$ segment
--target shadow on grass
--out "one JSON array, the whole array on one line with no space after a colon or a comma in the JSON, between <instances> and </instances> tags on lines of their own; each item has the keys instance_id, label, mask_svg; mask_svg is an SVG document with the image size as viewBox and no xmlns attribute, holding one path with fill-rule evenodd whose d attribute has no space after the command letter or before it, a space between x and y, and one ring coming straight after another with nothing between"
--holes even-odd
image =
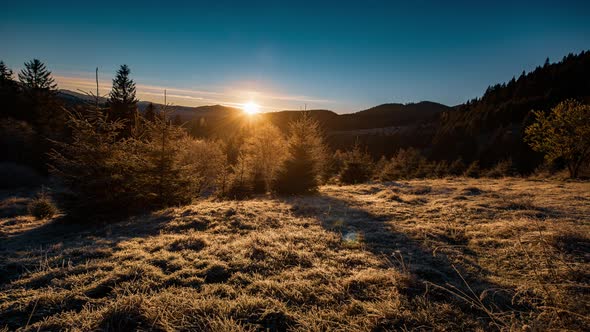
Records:
<instances>
[{"instance_id":1,"label":"shadow on grass","mask_svg":"<svg viewBox=\"0 0 590 332\"><path fill-rule=\"evenodd\" d=\"M358 238L363 242L362 247L383 258L391 265L395 266L403 272L409 272L415 283L404 292L409 296L426 296L431 300L448 302L453 301L468 311L481 303L492 313L526 309L521 307L515 309L511 302L513 291L505 289L485 279L486 270L471 260L462 260L462 264L454 264L447 255L441 252L434 254L432 249L426 247L400 230L395 229L395 217L387 215L376 215L364 209L354 202L322 194L311 196L285 197L281 200L290 205L292 213L296 216L317 219L326 230L340 233L343 243ZM470 302L453 295L448 290L463 292L469 296ZM466 247L461 252L466 255L476 255ZM443 286L447 291L435 286Z\"/></svg>"},{"instance_id":2,"label":"shadow on grass","mask_svg":"<svg viewBox=\"0 0 590 332\"><path fill-rule=\"evenodd\" d=\"M130 218L116 219L91 222L76 220L66 217L59 217L41 224L35 227L26 228L21 231L16 231L2 237L0 241L0 287L5 284L20 277L24 274L39 268L43 264L42 260L46 260L60 252L67 253L68 260L73 264L79 264L91 259L108 257L116 247L118 243L134 237L145 237L159 234L160 230L174 217L166 214L156 215L149 214Z\"/></svg>"}]
</instances>

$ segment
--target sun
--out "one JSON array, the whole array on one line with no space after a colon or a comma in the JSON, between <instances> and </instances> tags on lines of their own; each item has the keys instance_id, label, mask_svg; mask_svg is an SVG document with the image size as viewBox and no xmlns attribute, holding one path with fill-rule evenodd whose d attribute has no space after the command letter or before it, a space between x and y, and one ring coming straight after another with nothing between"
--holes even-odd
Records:
<instances>
[{"instance_id":1,"label":"sun","mask_svg":"<svg viewBox=\"0 0 590 332\"><path fill-rule=\"evenodd\" d=\"M243 110L246 114L251 115L259 113L260 111L259 105L256 104L252 102L248 102L243 105Z\"/></svg>"}]
</instances>

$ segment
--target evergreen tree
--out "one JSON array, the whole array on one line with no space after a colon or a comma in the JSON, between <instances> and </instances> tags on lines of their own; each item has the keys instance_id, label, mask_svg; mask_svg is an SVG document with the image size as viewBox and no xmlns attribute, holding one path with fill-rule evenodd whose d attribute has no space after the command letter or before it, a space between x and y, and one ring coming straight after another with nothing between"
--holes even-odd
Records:
<instances>
[{"instance_id":1,"label":"evergreen tree","mask_svg":"<svg viewBox=\"0 0 590 332\"><path fill-rule=\"evenodd\" d=\"M126 121L126 127L125 131L128 136L131 132L131 128L133 128L135 124L136 114L137 108L136 89L134 81L129 77L130 73L130 68L126 65L122 65L117 72L116 76L113 80L112 89L109 95L109 105L111 114L111 118L117 120L121 119Z\"/></svg>"},{"instance_id":2,"label":"evergreen tree","mask_svg":"<svg viewBox=\"0 0 590 332\"><path fill-rule=\"evenodd\" d=\"M144 114L144 118L147 120L152 122L155 121L156 117L156 115L155 106L150 102L146 108Z\"/></svg>"},{"instance_id":3,"label":"evergreen tree","mask_svg":"<svg viewBox=\"0 0 590 332\"><path fill-rule=\"evenodd\" d=\"M288 142L288 151L289 155L284 164L283 168L279 173L275 184L275 188L279 193L292 194L303 194L317 191L325 163L325 149L320 129L318 122L305 113L302 118L290 124L290 136Z\"/></svg>"},{"instance_id":4,"label":"evergreen tree","mask_svg":"<svg viewBox=\"0 0 590 332\"><path fill-rule=\"evenodd\" d=\"M30 90L34 91L41 90L53 93L57 91L57 86L54 80L51 75L51 72L47 70L46 66L38 59L32 59L34 60L25 63L25 68L18 74L19 80L22 86L26 90Z\"/></svg>"},{"instance_id":5,"label":"evergreen tree","mask_svg":"<svg viewBox=\"0 0 590 332\"><path fill-rule=\"evenodd\" d=\"M16 82L13 79L13 74L12 70L7 67L4 62L0 61L0 116L2 117L9 116L13 117L15 113L18 100L18 94Z\"/></svg>"},{"instance_id":6,"label":"evergreen tree","mask_svg":"<svg viewBox=\"0 0 590 332\"><path fill-rule=\"evenodd\" d=\"M7 67L3 61L0 61L0 86L2 86L2 87L11 82L13 82L12 75L13 75L13 71Z\"/></svg>"}]
</instances>

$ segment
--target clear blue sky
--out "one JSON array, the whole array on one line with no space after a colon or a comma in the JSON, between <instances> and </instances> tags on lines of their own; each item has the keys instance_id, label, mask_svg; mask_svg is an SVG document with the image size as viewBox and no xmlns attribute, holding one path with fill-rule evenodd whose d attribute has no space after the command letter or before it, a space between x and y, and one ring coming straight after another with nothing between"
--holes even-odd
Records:
<instances>
[{"instance_id":1,"label":"clear blue sky","mask_svg":"<svg viewBox=\"0 0 590 332\"><path fill-rule=\"evenodd\" d=\"M298 1L291 3L280 1L228 1L210 0L205 2L145 1L90 2L78 1L8 1L3 3L0 24L1 49L0 58L15 70L21 69L23 61L38 57L53 71L62 87L88 89L95 67L99 66L105 94L118 65L125 63L130 66L142 99L161 100L161 90L168 87L173 103L189 105L220 103L234 105L252 100L269 110L288 108L328 108L340 112L356 111L386 102L410 102L429 100L454 105L481 95L488 85L509 80L513 76L542 64L547 56L554 62L568 53L590 49L590 1L367 1Z\"/></svg>"}]
</instances>

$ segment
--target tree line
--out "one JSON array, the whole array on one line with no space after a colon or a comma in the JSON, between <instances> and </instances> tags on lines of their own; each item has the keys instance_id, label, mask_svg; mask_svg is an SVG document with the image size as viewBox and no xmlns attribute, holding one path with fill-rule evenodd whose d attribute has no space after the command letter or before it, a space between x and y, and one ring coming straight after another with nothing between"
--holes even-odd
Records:
<instances>
[{"instance_id":1,"label":"tree line","mask_svg":"<svg viewBox=\"0 0 590 332\"><path fill-rule=\"evenodd\" d=\"M490 167L481 167L477 159L466 164L461 158L452 161L427 159L419 150L412 148L399 149L392 157L376 159L358 142L349 149L332 151L327 147L321 124L306 113L291 121L286 134L261 117L254 117L236 131L217 139L194 138L174 117L167 105L160 107L150 104L143 113L138 111L135 83L128 65L122 65L116 73L106 103L101 103L99 94L89 93L95 101L81 107L67 107L57 97L57 85L45 65L37 59L26 63L16 81L11 70L0 61L0 89L3 103L1 125L14 135L3 133L4 160L32 165L49 173L55 181L53 190L61 207L74 215L124 213L189 203L200 197L214 195L221 198L239 199L258 194L306 194L315 192L322 183L353 184L371 181L391 181L416 178L440 178L449 176L492 177L512 176L518 173L511 159L504 159ZM560 161L566 165L572 177L578 176L580 168L587 163L590 152L590 107L574 100L566 100L549 112L535 111L536 121L526 129L526 139L532 148L544 154L549 162ZM18 155L30 147L33 153Z\"/></svg>"}]
</instances>

